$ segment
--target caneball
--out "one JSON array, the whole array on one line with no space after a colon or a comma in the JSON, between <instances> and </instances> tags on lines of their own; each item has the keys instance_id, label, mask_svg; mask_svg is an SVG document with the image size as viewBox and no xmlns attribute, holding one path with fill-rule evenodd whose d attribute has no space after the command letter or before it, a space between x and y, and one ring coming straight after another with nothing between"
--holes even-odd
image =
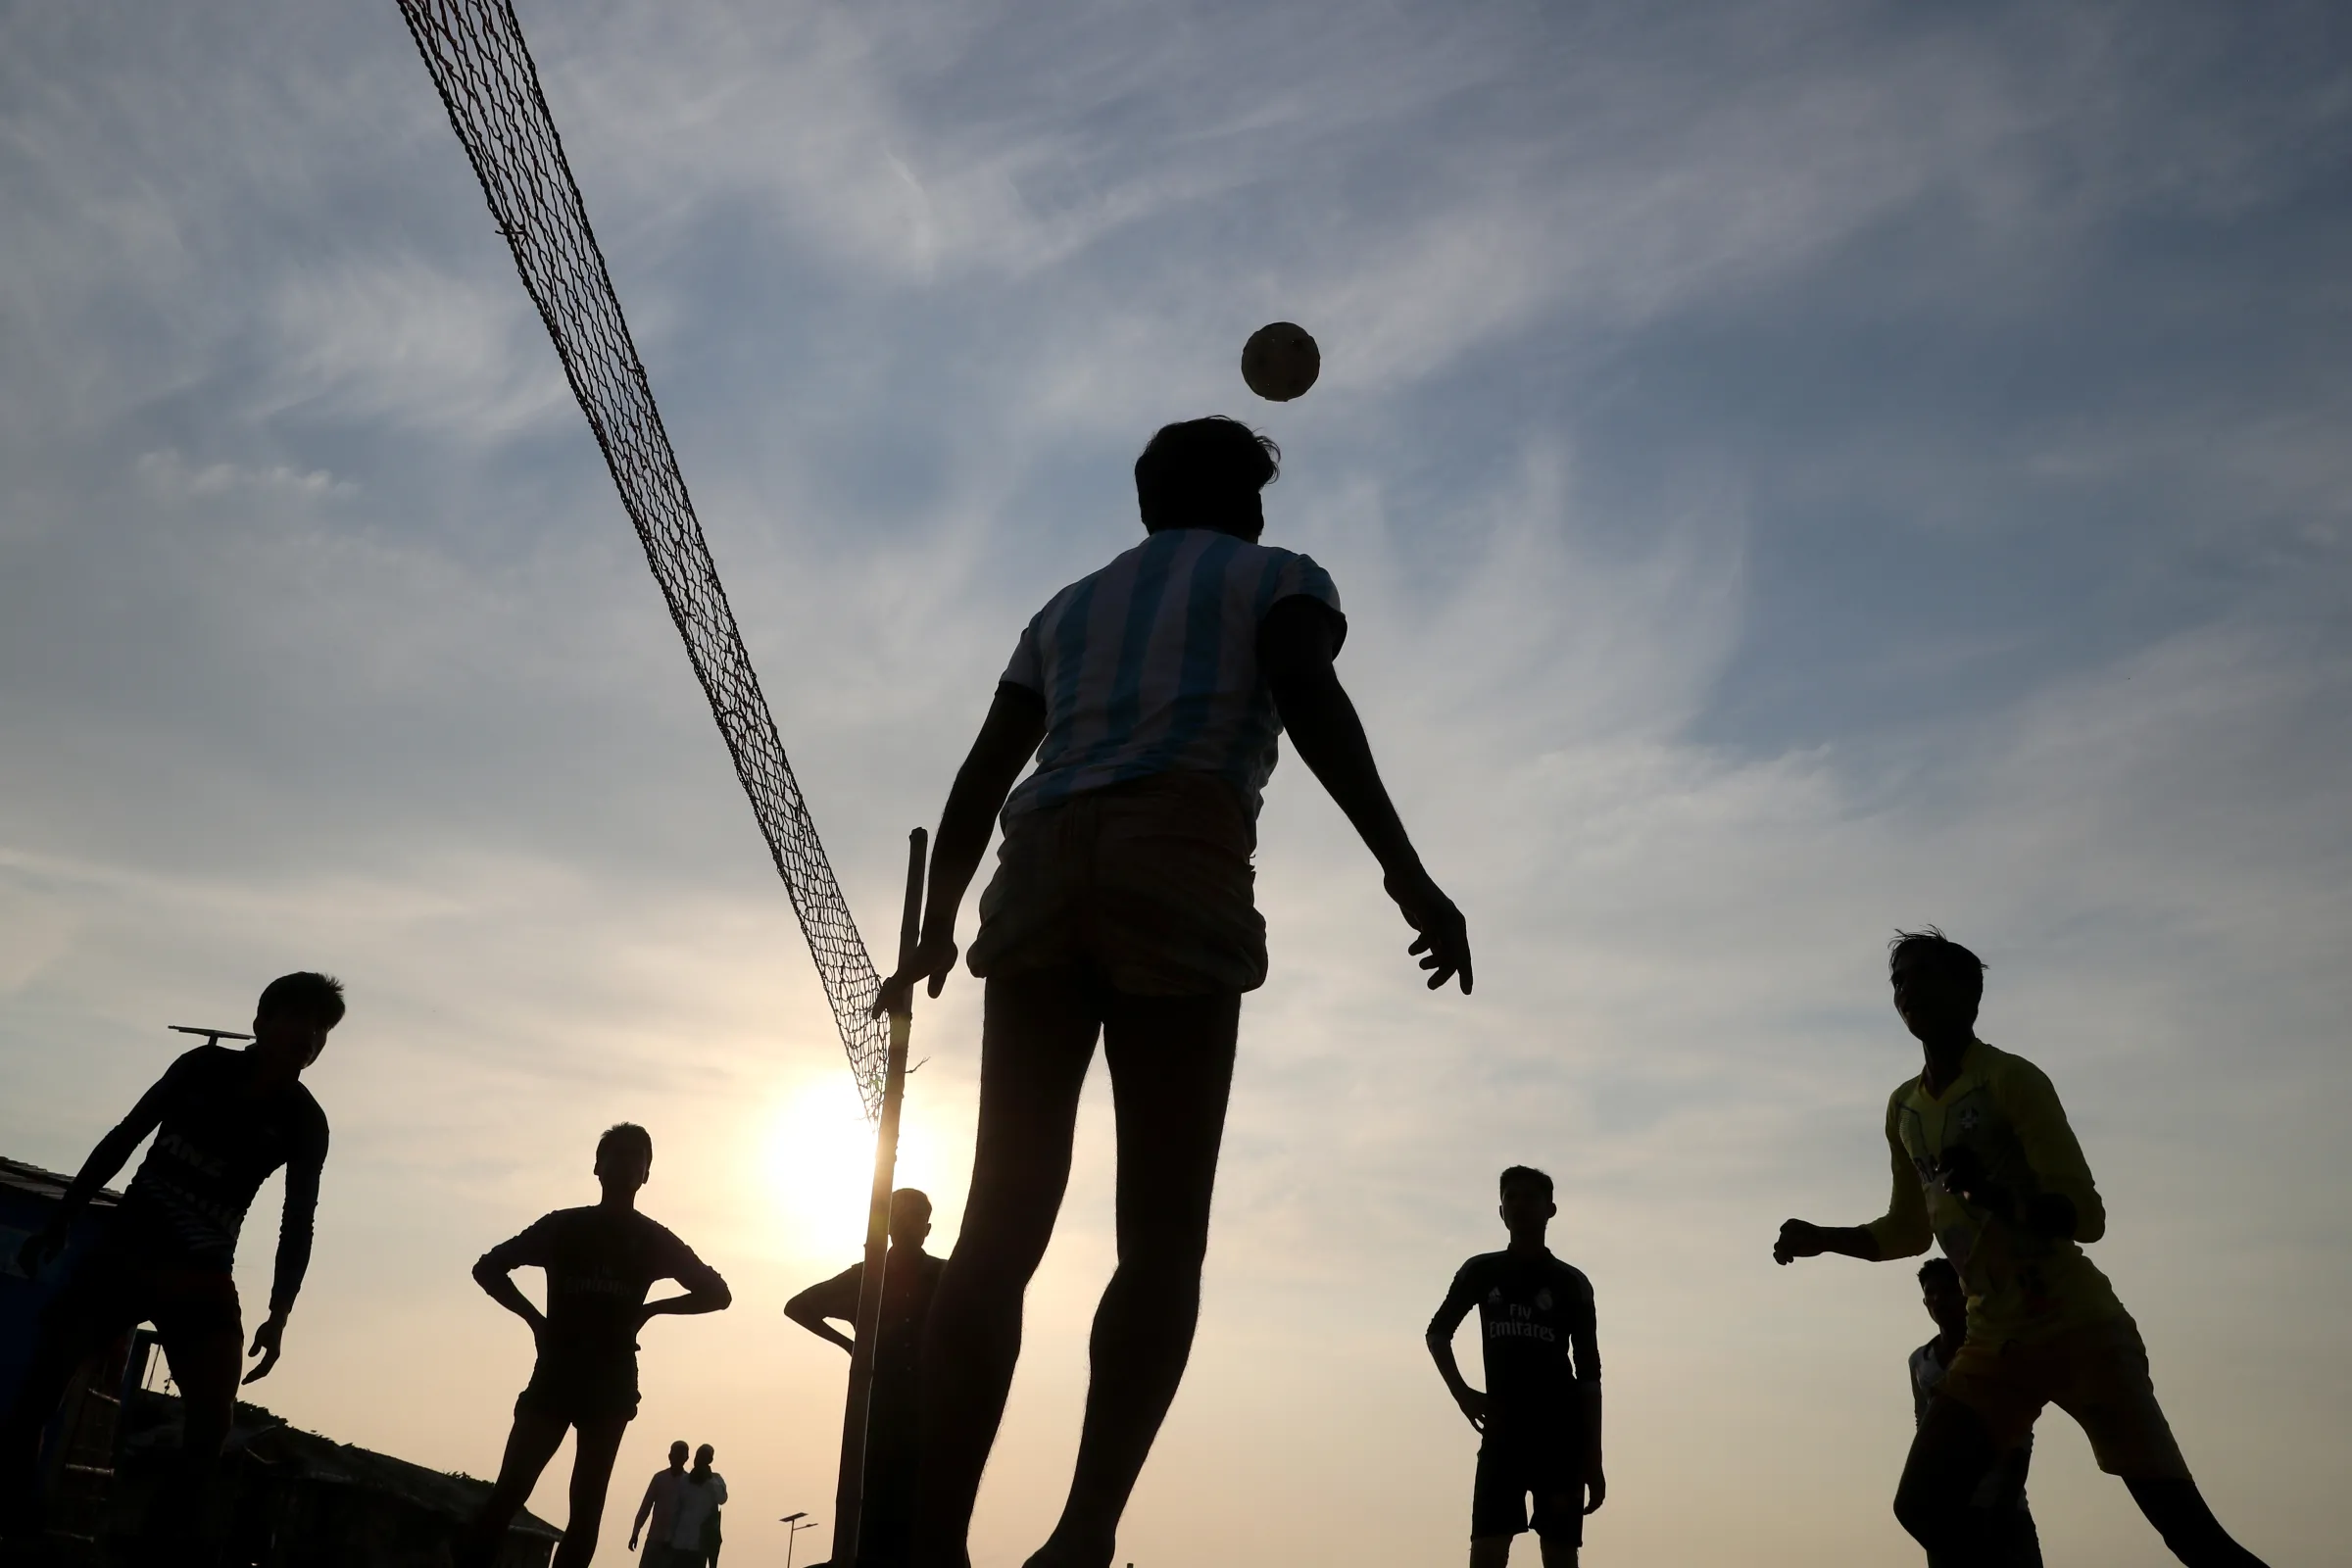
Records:
<instances>
[{"instance_id":1,"label":"caneball","mask_svg":"<svg viewBox=\"0 0 2352 1568\"><path fill-rule=\"evenodd\" d=\"M1261 327L1246 341L1240 365L1245 381L1255 394L1269 401L1284 402L1298 398L1312 387L1320 371L1320 356L1316 342L1304 329L1293 322L1277 321Z\"/></svg>"}]
</instances>

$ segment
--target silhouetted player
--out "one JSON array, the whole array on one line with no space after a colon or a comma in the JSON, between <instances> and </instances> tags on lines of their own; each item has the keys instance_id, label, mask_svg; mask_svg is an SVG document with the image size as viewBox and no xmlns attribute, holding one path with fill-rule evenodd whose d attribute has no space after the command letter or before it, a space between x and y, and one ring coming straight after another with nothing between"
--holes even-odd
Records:
<instances>
[{"instance_id":1,"label":"silhouetted player","mask_svg":"<svg viewBox=\"0 0 2352 1568\"><path fill-rule=\"evenodd\" d=\"M1277 474L1277 450L1235 420L1208 417L1161 428L1134 466L1145 541L1054 597L1023 631L942 815L919 953L885 988L878 1008L922 977L936 997L955 961L956 914L1002 806L1004 839L968 963L987 983L975 1169L961 1233L941 1284L923 1357L925 1394L916 1561L961 1566L970 1514L1018 1354L1023 1292L1047 1246L1067 1180L1079 1093L1101 1035L1117 1104L1119 1263L1095 1319L1088 1407L1070 1494L1037 1568L1101 1568L1112 1559L1117 1522L1182 1375L1194 1333L1215 1168L1232 1073L1241 995L1263 983L1267 959L1250 868L1259 800L1284 728L1377 858L1435 988L1472 975L1463 918L1422 867L1381 782L1360 724L1332 665L1347 629L1330 577L1308 558L1262 545L1261 488ZM1037 771L1011 789L1033 753Z\"/></svg>"},{"instance_id":2,"label":"silhouetted player","mask_svg":"<svg viewBox=\"0 0 2352 1568\"><path fill-rule=\"evenodd\" d=\"M529 1323L538 1348L533 1375L517 1400L495 1490L467 1529L456 1556L461 1568L488 1568L510 1525L568 1430L577 1430L567 1523L551 1568L584 1568L594 1555L609 1482L621 1438L639 1403L635 1335L654 1315L702 1313L725 1309L732 1299L724 1280L671 1232L635 1209L636 1195L649 1177L653 1153L650 1133L632 1123L608 1128L597 1144L594 1172L604 1192L597 1205L554 1211L480 1257L472 1277L493 1299ZM547 1306L544 1312L525 1298L510 1275L527 1265L545 1270ZM664 1278L681 1284L686 1294L647 1302L651 1285Z\"/></svg>"},{"instance_id":3,"label":"silhouetted player","mask_svg":"<svg viewBox=\"0 0 2352 1568\"><path fill-rule=\"evenodd\" d=\"M1969 1292L1967 1336L1920 1424L1895 1498L1897 1517L1939 1566L2000 1562L1985 1512L1970 1505L1983 1477L2030 1433L2044 1404L2055 1402L2082 1425L2101 1469L2118 1476L2178 1558L2197 1568L2259 1563L2219 1525L2191 1477L2156 1397L2137 1327L2081 1247L2104 1235L2104 1207L2054 1089L2038 1067L1974 1037L1984 967L1975 955L1933 928L1898 935L1889 951L1895 1010L1924 1050L1924 1069L1889 1097L1885 1126L1893 1171L1888 1212L1867 1226L1830 1229L1792 1218L1783 1225L1774 1254L1778 1263L1832 1252L1871 1261L1917 1255L1938 1240Z\"/></svg>"},{"instance_id":4,"label":"silhouetted player","mask_svg":"<svg viewBox=\"0 0 2352 1568\"><path fill-rule=\"evenodd\" d=\"M239 1051L209 1043L183 1054L88 1155L47 1227L23 1243L19 1265L32 1276L63 1250L73 1221L151 1132L158 1135L98 1245L46 1307L28 1368L0 1429L0 1532L39 1533L37 1467L40 1436L80 1364L141 1321L154 1323L183 1401L182 1461L172 1489L150 1516L150 1536L200 1529L204 1497L230 1429L244 1340L232 1269L242 1222L262 1182L281 1166L288 1172L270 1307L246 1353L263 1357L244 1382L266 1377L280 1357L284 1329L308 1266L329 1127L320 1106L300 1080L346 1010L339 981L305 971L271 981L258 1000L252 1043Z\"/></svg>"},{"instance_id":5,"label":"silhouetted player","mask_svg":"<svg viewBox=\"0 0 2352 1568\"><path fill-rule=\"evenodd\" d=\"M2002 1455L1972 1491L1968 1505L1985 1515L1979 1528L1995 1560L2006 1568L2043 1568L2037 1534L2029 1509L2026 1490L2034 1440L2030 1433L2018 1446ZM1924 1423L1928 1407L1966 1340L1967 1295L1956 1267L1946 1256L1930 1257L1918 1272L1925 1306L1938 1329L1937 1336L1909 1354L1908 1371L1916 1423Z\"/></svg>"},{"instance_id":6,"label":"silhouetted player","mask_svg":"<svg viewBox=\"0 0 2352 1568\"><path fill-rule=\"evenodd\" d=\"M1583 1272L1553 1256L1545 1245L1546 1224L1556 1214L1552 1179L1532 1167L1511 1166L1499 1177L1500 1214L1510 1239L1505 1250L1475 1256L1462 1266L1427 1330L1426 1344L1446 1385L1471 1425L1483 1435L1473 1490L1470 1568L1502 1568L1514 1538L1532 1528L1539 1537L1544 1568L1575 1568L1585 1515L1600 1507L1606 1493L1600 1450L1600 1375L1592 1289ZM1452 1347L1455 1331L1474 1307L1480 1316L1486 1390L1472 1390L1461 1375Z\"/></svg>"},{"instance_id":7,"label":"silhouetted player","mask_svg":"<svg viewBox=\"0 0 2352 1568\"><path fill-rule=\"evenodd\" d=\"M684 1484L690 1451L688 1444L679 1439L668 1447L666 1467L652 1478L634 1517L627 1548L636 1551L642 1538L646 1538L645 1568L669 1568L664 1562L676 1520L680 1487Z\"/></svg>"},{"instance_id":8,"label":"silhouetted player","mask_svg":"<svg viewBox=\"0 0 2352 1568\"><path fill-rule=\"evenodd\" d=\"M896 1568L910 1556L918 1416L918 1366L921 1339L945 1262L922 1250L931 1228L932 1204L924 1192L906 1187L892 1194L888 1250L868 1413L867 1445L858 1560L865 1568ZM818 1337L854 1352L854 1340L831 1327L831 1320L855 1324L863 1272L862 1261L796 1295L783 1307L788 1318Z\"/></svg>"}]
</instances>

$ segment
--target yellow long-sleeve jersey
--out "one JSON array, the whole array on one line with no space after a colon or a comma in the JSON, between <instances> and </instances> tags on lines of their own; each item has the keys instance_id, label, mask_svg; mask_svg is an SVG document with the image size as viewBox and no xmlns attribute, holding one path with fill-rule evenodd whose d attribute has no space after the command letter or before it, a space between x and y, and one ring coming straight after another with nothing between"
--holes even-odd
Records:
<instances>
[{"instance_id":1,"label":"yellow long-sleeve jersey","mask_svg":"<svg viewBox=\"0 0 2352 1568\"><path fill-rule=\"evenodd\" d=\"M1958 1268L1969 1294L1969 1338L1989 1345L2034 1341L2125 1312L2109 1282L2077 1245L2101 1238L2106 1216L2089 1169L2050 1080L2030 1061L1978 1041L1962 1059L1960 1073L1941 1096L1930 1096L1916 1077L1889 1097L1886 1118L1892 1181L1887 1212L1867 1226L1883 1259L1916 1255L1936 1241ZM1947 1154L1961 1147L1974 1151L1990 1179L2011 1194L2019 1210L2038 1194L2059 1194L2072 1201L2078 1219L2074 1241L2038 1236L1996 1218L1945 1190L1939 1177Z\"/></svg>"}]
</instances>

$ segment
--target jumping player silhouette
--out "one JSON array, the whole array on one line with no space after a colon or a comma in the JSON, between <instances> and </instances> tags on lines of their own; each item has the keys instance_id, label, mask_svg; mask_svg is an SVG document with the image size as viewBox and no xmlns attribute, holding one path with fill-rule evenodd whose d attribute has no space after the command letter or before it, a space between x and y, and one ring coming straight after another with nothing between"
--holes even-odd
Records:
<instances>
[{"instance_id":1,"label":"jumping player silhouette","mask_svg":"<svg viewBox=\"0 0 2352 1568\"><path fill-rule=\"evenodd\" d=\"M485 1568L568 1429L577 1433L566 1527L550 1568L585 1568L594 1555L610 1478L622 1437L639 1404L635 1336L654 1315L710 1313L729 1306L732 1298L722 1278L672 1233L635 1209L636 1195L649 1177L653 1154L650 1133L633 1123L610 1127L597 1143L594 1172L604 1193L596 1205L554 1211L483 1255L472 1270L475 1281L494 1300L529 1323L538 1349L534 1373L518 1399L494 1491L467 1527L455 1558L461 1568ZM511 1279L514 1270L527 1265L545 1270L547 1308L535 1307ZM650 1286L662 1278L677 1281L686 1293L648 1302Z\"/></svg>"},{"instance_id":2,"label":"jumping player silhouette","mask_svg":"<svg viewBox=\"0 0 2352 1568\"><path fill-rule=\"evenodd\" d=\"M1463 917L1423 868L1383 786L1358 718L1332 664L1347 630L1331 578L1309 558L1262 545L1261 488L1278 473L1275 447L1233 419L1201 418L1161 428L1134 466L1145 540L1054 597L1024 630L942 813L918 953L876 999L885 1009L920 979L937 996L956 958L956 915L1002 807L1004 838L968 961L986 983L979 1122L969 1203L927 1331L915 1561L925 1568L963 1568L970 1515L1018 1355L1023 1293L1048 1245L1067 1181L1079 1094L1100 1038L1116 1104L1118 1265L1095 1318L1085 1422L1068 1501L1032 1568L1104 1568L1123 1509L1182 1376L1195 1330L1215 1168L1232 1074L1242 994L1263 983L1267 959L1250 868L1259 800L1284 729L1378 859L1434 988L1472 976ZM1034 753L1038 768L1012 788Z\"/></svg>"},{"instance_id":3,"label":"jumping player silhouette","mask_svg":"<svg viewBox=\"0 0 2352 1568\"><path fill-rule=\"evenodd\" d=\"M1427 1330L1426 1346L1458 1408L1482 1437L1473 1494L1470 1568L1503 1568L1514 1537L1531 1528L1539 1537L1544 1568L1576 1568L1584 1516L1601 1507L1606 1492L1600 1446L1600 1374L1592 1289L1583 1272L1553 1256L1545 1245L1546 1224L1557 1214L1551 1178L1528 1166L1511 1166L1499 1175L1499 1211L1510 1239L1505 1250L1474 1256L1462 1266ZM1486 1389L1474 1391L1463 1379L1452 1347L1455 1332L1473 1308L1479 1312Z\"/></svg>"},{"instance_id":4,"label":"jumping player silhouette","mask_svg":"<svg viewBox=\"0 0 2352 1568\"><path fill-rule=\"evenodd\" d=\"M1894 1501L1897 1517L1939 1568L2002 1562L1988 1511L1970 1505L1983 1477L2028 1436L2044 1405L2055 1401L2082 1426L2101 1469L2119 1477L2179 1560L2195 1568L2259 1568L2259 1560L2226 1534L2198 1491L2157 1400L2139 1330L2082 1248L2104 1235L2104 1205L2049 1078L2030 1062L1975 1038L1984 966L1974 954L1933 927L1898 934L1890 946L1889 972L1895 1009L1924 1052L1924 1069L1890 1095L1884 1125L1893 1172L1887 1213L1865 1226L1834 1228L1788 1219L1773 1250L1779 1264L1831 1252L1870 1261L1917 1255L1938 1241L1969 1291L1967 1335L1920 1422Z\"/></svg>"},{"instance_id":5,"label":"jumping player silhouette","mask_svg":"<svg viewBox=\"0 0 2352 1568\"><path fill-rule=\"evenodd\" d=\"M22 1244L18 1263L33 1276L62 1250L73 1221L151 1132L157 1136L101 1241L44 1310L29 1365L0 1428L0 1530L39 1533L36 1469L40 1435L80 1364L138 1322L153 1321L183 1400L183 1453L173 1481L150 1515L147 1534L161 1542L201 1530L204 1501L231 1426L244 1339L232 1269L242 1222L261 1184L281 1165L288 1171L269 1311L245 1353L262 1359L243 1382L265 1378L279 1360L287 1323L311 1257L317 1200L329 1139L325 1115L299 1076L318 1057L345 1009L340 982L326 975L303 971L270 981L258 1002L251 1044L238 1051L209 1043L183 1054L88 1155L48 1225Z\"/></svg>"}]
</instances>

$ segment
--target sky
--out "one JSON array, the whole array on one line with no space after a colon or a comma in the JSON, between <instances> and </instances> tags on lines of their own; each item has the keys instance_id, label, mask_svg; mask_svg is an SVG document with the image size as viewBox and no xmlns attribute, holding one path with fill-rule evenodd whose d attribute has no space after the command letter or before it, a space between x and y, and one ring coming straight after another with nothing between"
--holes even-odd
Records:
<instances>
[{"instance_id":1,"label":"sky","mask_svg":"<svg viewBox=\"0 0 2352 1568\"><path fill-rule=\"evenodd\" d=\"M1865 1221L1885 1202L1884 1099L1918 1062L1885 997L1886 937L1936 921L1989 961L1982 1036L2042 1064L2065 1097L2112 1216L2092 1253L2143 1327L2172 1424L2224 1521L2274 1563L2329 1556L2352 1454L2352 1226L2334 1175L2352 937L2352 15L2328 5L1284 4L520 0L549 98L780 729L863 928L888 934L907 828L931 821L1026 617L1138 537L1128 466L1160 422L1223 411L1283 444L1266 535L1329 568L1351 617L1341 668L1422 857L1470 920L1476 994L1424 994L1369 857L1295 760L1269 787L1258 864L1274 975L1248 1003L1197 1351L1120 1539L1120 1562L1424 1564L1461 1554L1475 1446L1419 1343L1455 1265L1499 1244L1494 1173L1524 1160L1559 1179L1552 1247L1594 1280L1608 1393L1610 1498L1587 1532L1592 1563L1916 1561L1886 1507L1909 1431L1904 1355L1930 1333L1907 1265L1771 1264L1781 1220ZM733 1557L781 1558L783 1513L829 1518L844 1358L779 1316L785 1298L856 1257L868 1146L812 967L625 517L393 4L0 6L0 1153L69 1170L185 1041L166 1024L239 1025L270 975L315 966L345 979L352 1010L309 1078L334 1125L315 1265L263 1400L295 1423L450 1470L494 1471L529 1337L469 1283L471 1259L547 1209L591 1200L595 1134L627 1116L658 1145L644 1204L729 1278L730 1312L653 1324L602 1557L671 1438L716 1445ZM973 1535L979 1568L1017 1565L1053 1523L1075 1446L1088 1314L1111 1263L1109 1099L1097 1073L1060 1232L1029 1298L1029 1343ZM966 975L918 1014L904 1166L954 1238L969 1160L980 988ZM2031 1494L2051 1560L2122 1568L2161 1550L2067 1419L2049 1419ZM1241 342L1274 318L1318 336L1323 379L1298 403L1259 403L1238 378ZM238 1273L249 1303L266 1292L277 1184L248 1223Z\"/></svg>"}]
</instances>

